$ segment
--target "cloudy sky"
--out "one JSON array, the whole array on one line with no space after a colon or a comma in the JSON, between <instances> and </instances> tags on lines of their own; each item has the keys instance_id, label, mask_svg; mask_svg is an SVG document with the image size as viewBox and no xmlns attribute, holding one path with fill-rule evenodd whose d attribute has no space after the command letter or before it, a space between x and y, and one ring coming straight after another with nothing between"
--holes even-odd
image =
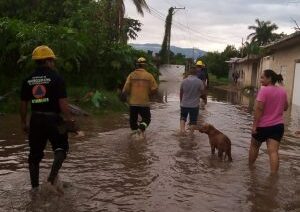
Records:
<instances>
[{"instance_id":1,"label":"cloudy sky","mask_svg":"<svg viewBox=\"0 0 300 212\"><path fill-rule=\"evenodd\" d=\"M248 25L254 25L256 18L267 21L269 20L279 26L278 32L282 32L289 34L294 32L294 24L291 19L296 20L300 26L300 0L146 0L151 9L151 14L145 12L144 18L138 14L131 0L125 0L126 10L126 15L132 18L139 19L143 25L139 37L135 40L129 42L136 43L157 43L161 44L164 36L164 21L170 7L185 7L185 10L178 10L174 16L172 30L171 45L182 47L191 47L199 48L206 51L221 51L225 48L227 44L231 44L237 47L241 47L242 38L245 40L247 36L252 31L248 30Z\"/></svg>"}]
</instances>

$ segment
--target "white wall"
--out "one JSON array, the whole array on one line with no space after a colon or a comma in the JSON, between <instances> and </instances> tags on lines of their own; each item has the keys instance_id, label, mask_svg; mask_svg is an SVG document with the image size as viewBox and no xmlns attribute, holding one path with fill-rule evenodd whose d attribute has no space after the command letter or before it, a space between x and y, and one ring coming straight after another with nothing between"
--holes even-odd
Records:
<instances>
[{"instance_id":1,"label":"white wall","mask_svg":"<svg viewBox=\"0 0 300 212\"><path fill-rule=\"evenodd\" d=\"M293 94L292 103L296 105L300 106L300 63L296 63L295 70L294 85L293 90Z\"/></svg>"}]
</instances>

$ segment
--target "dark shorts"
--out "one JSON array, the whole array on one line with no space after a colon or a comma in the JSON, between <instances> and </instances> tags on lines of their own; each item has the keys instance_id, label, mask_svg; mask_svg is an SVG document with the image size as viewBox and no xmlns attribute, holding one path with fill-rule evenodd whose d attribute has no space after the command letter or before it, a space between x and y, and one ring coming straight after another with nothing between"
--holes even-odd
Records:
<instances>
[{"instance_id":1,"label":"dark shorts","mask_svg":"<svg viewBox=\"0 0 300 212\"><path fill-rule=\"evenodd\" d=\"M284 132L284 124L280 124L276 125L268 127L259 127L257 128L257 132L256 134L252 134L252 137L259 142L261 142L261 143L267 140L268 139L273 139L279 142L280 142L283 136Z\"/></svg>"},{"instance_id":2,"label":"dark shorts","mask_svg":"<svg viewBox=\"0 0 300 212\"><path fill-rule=\"evenodd\" d=\"M192 125L196 125L197 123L199 112L199 107L192 108L182 107L181 108L181 118L179 119L186 121L187 121L187 118L189 114L190 124Z\"/></svg>"},{"instance_id":3,"label":"dark shorts","mask_svg":"<svg viewBox=\"0 0 300 212\"><path fill-rule=\"evenodd\" d=\"M29 158L35 160L41 160L44 155L44 150L46 146L48 140L50 141L53 151L62 150L60 151L68 152L69 148L68 137L67 131L62 127L64 123L63 119L58 115L54 116L48 115L40 115L32 114L30 122L29 142L30 150Z\"/></svg>"}]
</instances>

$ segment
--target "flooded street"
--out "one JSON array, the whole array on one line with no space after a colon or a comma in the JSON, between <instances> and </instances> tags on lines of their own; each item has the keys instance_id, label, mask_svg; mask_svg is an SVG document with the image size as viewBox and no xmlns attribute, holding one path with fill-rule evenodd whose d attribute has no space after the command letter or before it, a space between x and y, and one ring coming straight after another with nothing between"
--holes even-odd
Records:
<instances>
[{"instance_id":1,"label":"flooded street","mask_svg":"<svg viewBox=\"0 0 300 212\"><path fill-rule=\"evenodd\" d=\"M293 136L293 132L300 127L300 109L293 107L286 115L286 132L280 148L280 165L278 177L269 177L269 162L265 143L261 148L259 157L253 170L248 169L248 149L250 144L252 116L250 112L253 105L253 99L245 97L239 93L214 89L210 91L208 104L205 109L200 109L200 119L213 125L228 136L232 142L232 163L222 162L210 155L210 148L207 135L196 133L193 139L186 137L178 137L180 108L179 107L179 90L182 68L174 66L163 71L160 86L160 97L152 106L152 121L146 135L146 141L132 141L129 137L130 132L127 115L111 117L100 120L89 118L79 120L87 136L82 140L70 138L70 152L59 175L64 184L64 196L52 196L41 192L37 198L33 198L29 195L30 185L27 164L28 147L24 136L19 128L19 118L15 115L0 116L0 211L36 211L63 212L100 211L128 211L179 212L188 211L203 212L209 211L220 212L235 211L256 212L271 211L278 212L283 211L300 212L300 139ZM48 145L44 159L41 164L41 181L45 181L51 166L53 156Z\"/></svg>"}]
</instances>

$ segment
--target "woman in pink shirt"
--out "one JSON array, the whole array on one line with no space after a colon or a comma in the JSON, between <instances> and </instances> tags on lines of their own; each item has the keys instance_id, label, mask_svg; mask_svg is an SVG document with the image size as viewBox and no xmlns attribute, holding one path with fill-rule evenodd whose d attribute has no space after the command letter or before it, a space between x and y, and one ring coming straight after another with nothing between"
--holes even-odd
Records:
<instances>
[{"instance_id":1,"label":"woman in pink shirt","mask_svg":"<svg viewBox=\"0 0 300 212\"><path fill-rule=\"evenodd\" d=\"M259 149L262 143L266 141L267 145L268 153L270 161L270 165L271 173L277 173L279 166L279 158L278 153L279 145L284 133L284 125L283 114L288 108L287 94L285 90L282 86L278 86L274 85L283 81L281 74L277 74L272 70L267 69L262 73L260 81L262 86L258 93L256 100L253 125L252 130L252 138L249 153L249 165L252 166L258 157Z\"/></svg>"}]
</instances>

